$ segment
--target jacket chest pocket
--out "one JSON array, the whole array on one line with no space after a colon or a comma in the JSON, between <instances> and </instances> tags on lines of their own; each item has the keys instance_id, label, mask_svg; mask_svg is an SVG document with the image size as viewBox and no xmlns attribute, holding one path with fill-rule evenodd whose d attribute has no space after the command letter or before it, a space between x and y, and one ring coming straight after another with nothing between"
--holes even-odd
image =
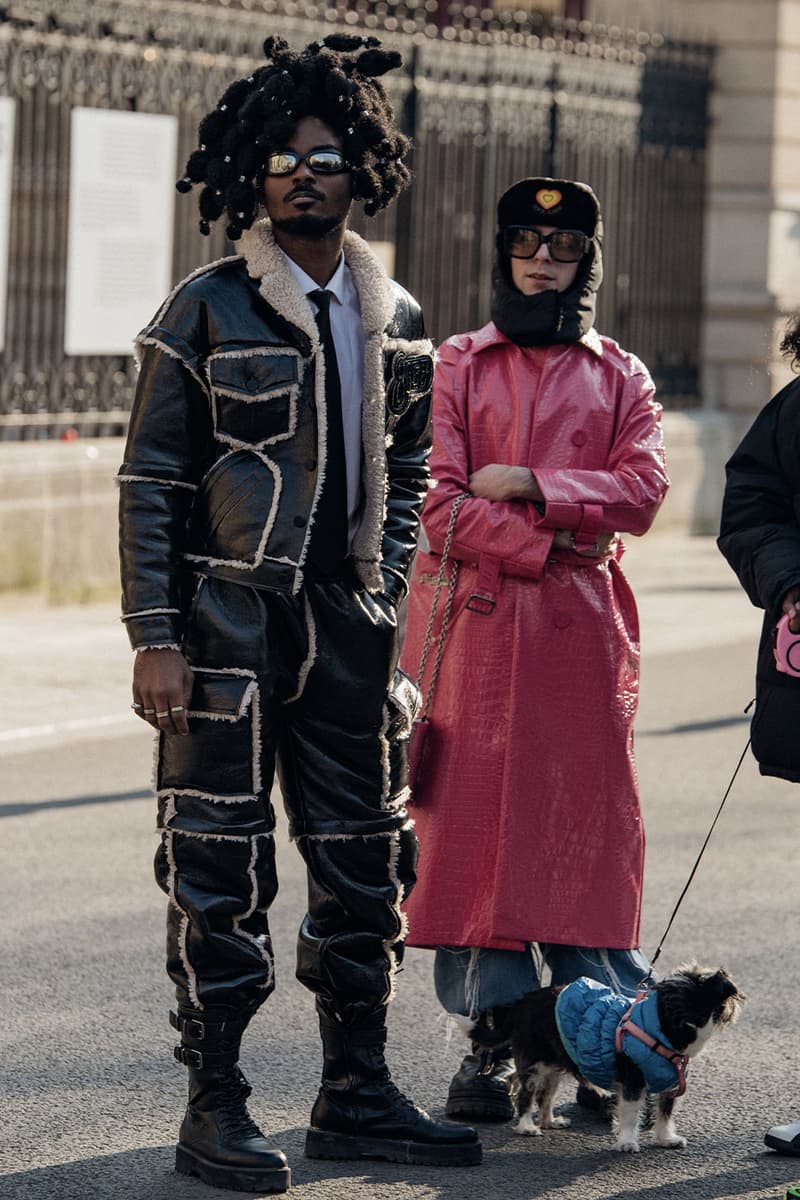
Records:
<instances>
[{"instance_id":1,"label":"jacket chest pocket","mask_svg":"<svg viewBox=\"0 0 800 1200\"><path fill-rule=\"evenodd\" d=\"M207 368L211 393L213 419L216 439L235 447L261 448L293 436L297 423L297 405L303 363L298 353L282 346L278 352L233 352L209 357Z\"/></svg>"}]
</instances>

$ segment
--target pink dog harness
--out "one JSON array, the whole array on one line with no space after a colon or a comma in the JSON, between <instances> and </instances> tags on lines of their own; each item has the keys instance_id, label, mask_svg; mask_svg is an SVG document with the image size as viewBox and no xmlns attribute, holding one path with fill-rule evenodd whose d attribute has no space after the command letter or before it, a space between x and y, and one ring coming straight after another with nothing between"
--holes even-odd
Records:
<instances>
[{"instance_id":1,"label":"pink dog harness","mask_svg":"<svg viewBox=\"0 0 800 1200\"><path fill-rule=\"evenodd\" d=\"M686 1090L686 1072L689 1061L688 1055L680 1053L672 1048L665 1045L632 1021L631 1017L636 1007L646 999L649 992L645 989L640 991L618 1024L615 1035L615 1045L618 1053L624 1053L623 1038L625 1034L629 1034L643 1043L651 1050L669 1061L677 1073L678 1081L674 1088L662 1094L675 1098L682 1096Z\"/></svg>"}]
</instances>

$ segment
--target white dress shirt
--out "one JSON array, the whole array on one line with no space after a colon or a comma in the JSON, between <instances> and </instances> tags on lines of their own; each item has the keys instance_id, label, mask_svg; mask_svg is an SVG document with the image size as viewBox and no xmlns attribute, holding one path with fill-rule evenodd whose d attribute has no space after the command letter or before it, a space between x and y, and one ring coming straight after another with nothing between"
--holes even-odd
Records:
<instances>
[{"instance_id":1,"label":"white dress shirt","mask_svg":"<svg viewBox=\"0 0 800 1200\"><path fill-rule=\"evenodd\" d=\"M352 276L342 253L337 268L324 288L333 295L329 308L331 329L338 364L341 386L343 427L346 463L348 515L348 540L350 544L358 524L361 499L362 416L365 338L361 318L359 298ZM290 257L281 250L304 295L317 290L321 287ZM316 313L317 307L313 301L309 302Z\"/></svg>"}]
</instances>

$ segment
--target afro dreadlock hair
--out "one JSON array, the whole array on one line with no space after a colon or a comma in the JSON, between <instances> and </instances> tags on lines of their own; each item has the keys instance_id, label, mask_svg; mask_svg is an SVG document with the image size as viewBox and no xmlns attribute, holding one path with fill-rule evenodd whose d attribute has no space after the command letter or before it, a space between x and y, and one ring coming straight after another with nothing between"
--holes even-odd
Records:
<instances>
[{"instance_id":1,"label":"afro dreadlock hair","mask_svg":"<svg viewBox=\"0 0 800 1200\"><path fill-rule=\"evenodd\" d=\"M199 123L198 148L188 157L184 177L175 184L179 192L189 192L194 185L203 185L199 196L200 232L207 236L212 222L227 213L227 236L234 241L256 220L268 156L283 149L299 120L311 115L327 123L341 140L345 157L352 166L353 199L363 202L367 216L383 208L410 183L410 172L403 160L410 150L410 141L397 128L395 117L379 77L402 63L399 53L382 49L377 38L336 34L295 53L284 39L270 36L263 44L267 65L227 87L216 108Z\"/></svg>"}]
</instances>

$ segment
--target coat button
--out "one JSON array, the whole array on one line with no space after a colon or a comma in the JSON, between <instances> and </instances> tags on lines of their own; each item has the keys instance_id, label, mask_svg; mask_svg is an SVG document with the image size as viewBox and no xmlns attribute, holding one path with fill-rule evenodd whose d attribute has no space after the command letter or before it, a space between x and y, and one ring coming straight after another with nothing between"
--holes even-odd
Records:
<instances>
[{"instance_id":1,"label":"coat button","mask_svg":"<svg viewBox=\"0 0 800 1200\"><path fill-rule=\"evenodd\" d=\"M317 459L310 459L306 461L306 466L307 470L312 471L316 470L317 466Z\"/></svg>"},{"instance_id":2,"label":"coat button","mask_svg":"<svg viewBox=\"0 0 800 1200\"><path fill-rule=\"evenodd\" d=\"M573 432L571 439L572 444L578 447L582 447L587 441L588 436L585 430L580 429Z\"/></svg>"},{"instance_id":3,"label":"coat button","mask_svg":"<svg viewBox=\"0 0 800 1200\"><path fill-rule=\"evenodd\" d=\"M559 613L554 616L553 621L554 626L558 629L567 629L572 622L571 616L561 613Z\"/></svg>"},{"instance_id":4,"label":"coat button","mask_svg":"<svg viewBox=\"0 0 800 1200\"><path fill-rule=\"evenodd\" d=\"M300 528L304 527L307 523L307 519L299 515L294 517L293 523L296 527Z\"/></svg>"}]
</instances>

